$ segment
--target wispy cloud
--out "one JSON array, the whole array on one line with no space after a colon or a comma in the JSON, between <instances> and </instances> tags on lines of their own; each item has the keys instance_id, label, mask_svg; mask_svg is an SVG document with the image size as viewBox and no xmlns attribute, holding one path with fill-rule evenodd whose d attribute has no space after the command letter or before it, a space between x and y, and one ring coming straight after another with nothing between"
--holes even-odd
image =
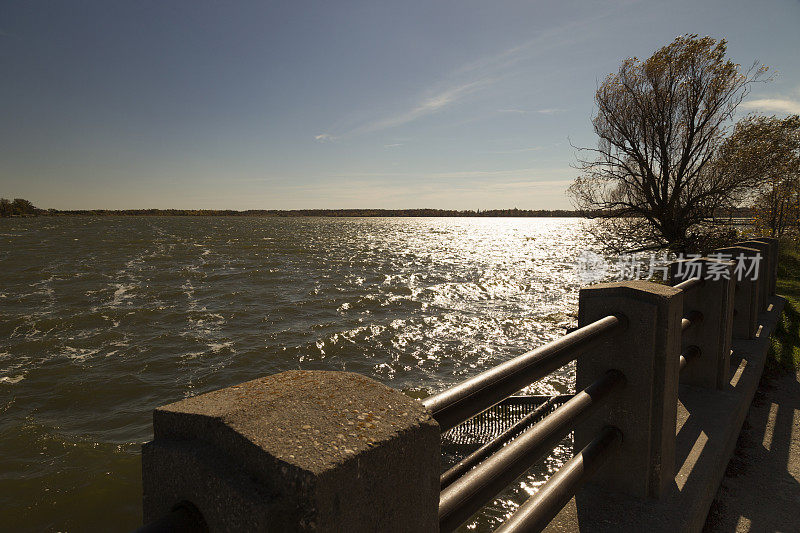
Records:
<instances>
[{"instance_id":1,"label":"wispy cloud","mask_svg":"<svg viewBox=\"0 0 800 533\"><path fill-rule=\"evenodd\" d=\"M560 113L567 111L566 109L562 108L542 108L534 111L535 113L549 115ZM498 113L515 114L529 114L529 111L521 109L511 108L505 109L498 109Z\"/></svg>"},{"instance_id":2,"label":"wispy cloud","mask_svg":"<svg viewBox=\"0 0 800 533\"><path fill-rule=\"evenodd\" d=\"M591 30L597 22L598 14L583 20L575 21L541 31L532 39L501 51L479 57L455 69L434 84L432 88L411 103L406 109L391 115L369 121L343 132L336 132L336 139L372 133L404 125L434 114L467 98L507 77L518 73L518 64L549 53L553 50L576 44L590 38ZM546 108L535 112L545 114L553 114L565 111L559 108ZM523 109L500 109L499 112L525 114L530 112Z\"/></svg>"},{"instance_id":3,"label":"wispy cloud","mask_svg":"<svg viewBox=\"0 0 800 533\"><path fill-rule=\"evenodd\" d=\"M403 143L393 143L391 144L385 144L384 147L388 149L395 148L403 146Z\"/></svg>"},{"instance_id":4,"label":"wispy cloud","mask_svg":"<svg viewBox=\"0 0 800 533\"><path fill-rule=\"evenodd\" d=\"M337 139L336 138L336 137L330 134L326 133L323 133L319 134L314 137L317 142L324 143L332 142Z\"/></svg>"},{"instance_id":5,"label":"wispy cloud","mask_svg":"<svg viewBox=\"0 0 800 533\"><path fill-rule=\"evenodd\" d=\"M396 172L368 172L350 171L342 173L338 172L319 177L322 179L390 179L403 178L404 180L419 179L427 183L442 181L447 183L452 180L461 181L475 180L484 183L494 183L493 179L501 179L506 181L523 180L527 183L562 183L566 181L571 181L574 170L569 167L558 167L554 168L523 168L479 170L454 170L439 172L412 172L408 171ZM543 175L562 178L557 180L536 181ZM454 186L451 182L447 186Z\"/></svg>"},{"instance_id":6,"label":"wispy cloud","mask_svg":"<svg viewBox=\"0 0 800 533\"><path fill-rule=\"evenodd\" d=\"M603 18L609 14L601 15L595 13L581 20L572 20L560 26L553 26L540 31L532 38L517 45L496 53L484 55L460 67L455 73L462 74L477 71L506 71L532 56L550 53L551 50L575 44L586 39L592 29L596 27L598 18Z\"/></svg>"},{"instance_id":7,"label":"wispy cloud","mask_svg":"<svg viewBox=\"0 0 800 533\"><path fill-rule=\"evenodd\" d=\"M520 169L499 170L457 171L430 173L425 174L424 178L428 179L443 180L450 180L454 179L461 180L465 180L476 179L482 182L488 179L503 179L515 181L524 178L525 183L549 183L549 181L538 181L534 179L543 173L542 169L530 168L524 168ZM549 173L554 174L551 170Z\"/></svg>"},{"instance_id":8,"label":"wispy cloud","mask_svg":"<svg viewBox=\"0 0 800 533\"><path fill-rule=\"evenodd\" d=\"M532 147L520 148L516 149L502 150L487 151L483 153L494 154L509 154L529 152L538 151L545 147L539 146L534 146Z\"/></svg>"},{"instance_id":9,"label":"wispy cloud","mask_svg":"<svg viewBox=\"0 0 800 533\"><path fill-rule=\"evenodd\" d=\"M515 206L533 208L557 208L569 206L565 193L572 181L569 177L573 171L569 168L537 169L524 168L505 170L455 170L447 172L375 172L349 172L319 176L312 182L287 177L279 180L269 179L269 193L271 202L280 201L281 208L331 208L361 206L374 208L423 207L456 208L505 208ZM414 187L408 187L408 180L414 180Z\"/></svg>"},{"instance_id":10,"label":"wispy cloud","mask_svg":"<svg viewBox=\"0 0 800 533\"><path fill-rule=\"evenodd\" d=\"M491 83L492 79L480 79L449 87L422 98L409 109L400 113L362 125L351 132L351 135L358 134L370 133L403 125L438 112L447 107L458 102L479 89Z\"/></svg>"},{"instance_id":11,"label":"wispy cloud","mask_svg":"<svg viewBox=\"0 0 800 533\"><path fill-rule=\"evenodd\" d=\"M800 114L800 101L796 100L781 98L764 98L762 99L750 100L741 104L743 108L757 110L768 111L791 114Z\"/></svg>"},{"instance_id":12,"label":"wispy cloud","mask_svg":"<svg viewBox=\"0 0 800 533\"><path fill-rule=\"evenodd\" d=\"M360 206L375 208L396 208L429 207L462 209L471 208L569 208L569 201L565 192L574 179L574 169L567 166L554 167L497 169L489 168L479 170L458 168L436 172L420 170L365 172L357 169L324 173L313 176L285 175L245 179L256 190L268 191L269 205L286 209L299 208L334 208ZM256 207L266 207L262 200ZM261 183L263 188L259 189L257 183Z\"/></svg>"}]
</instances>

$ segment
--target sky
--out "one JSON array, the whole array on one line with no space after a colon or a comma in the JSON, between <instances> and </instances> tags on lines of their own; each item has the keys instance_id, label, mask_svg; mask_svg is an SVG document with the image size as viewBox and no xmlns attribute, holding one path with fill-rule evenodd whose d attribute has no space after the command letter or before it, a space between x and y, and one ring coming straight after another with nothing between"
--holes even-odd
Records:
<instances>
[{"instance_id":1,"label":"sky","mask_svg":"<svg viewBox=\"0 0 800 533\"><path fill-rule=\"evenodd\" d=\"M30 199L37 207L62 209L131 208L285 209L330 208L555 209L572 207L565 191L575 176L576 146L596 146L591 124L596 86L627 57L645 58L681 34L692 33L728 39L728 57L746 67L757 61L769 66L773 81L755 86L739 111L783 115L800 111L800 0L730 1L453 1L333 2L85 1L54 2L3 0L0 13L0 197Z\"/></svg>"}]
</instances>

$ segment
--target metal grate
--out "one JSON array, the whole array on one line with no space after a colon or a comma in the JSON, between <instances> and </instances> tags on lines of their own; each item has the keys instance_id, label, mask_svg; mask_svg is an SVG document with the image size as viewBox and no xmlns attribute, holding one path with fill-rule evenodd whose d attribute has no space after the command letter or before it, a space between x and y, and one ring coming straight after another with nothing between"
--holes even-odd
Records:
<instances>
[{"instance_id":1,"label":"metal grate","mask_svg":"<svg viewBox=\"0 0 800 533\"><path fill-rule=\"evenodd\" d=\"M442 466L445 471L484 444L496 438L520 419L532 412L552 398L552 404L531 420L526 429L536 423L572 397L572 395L567 394L555 396L510 396L498 404L458 425L442 434Z\"/></svg>"}]
</instances>

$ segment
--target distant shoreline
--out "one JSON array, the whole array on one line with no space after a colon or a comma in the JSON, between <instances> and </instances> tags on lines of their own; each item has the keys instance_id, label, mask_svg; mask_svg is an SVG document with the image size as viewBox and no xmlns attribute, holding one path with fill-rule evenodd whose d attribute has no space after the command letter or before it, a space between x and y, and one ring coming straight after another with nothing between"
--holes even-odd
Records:
<instances>
[{"instance_id":1,"label":"distant shoreline","mask_svg":"<svg viewBox=\"0 0 800 533\"><path fill-rule=\"evenodd\" d=\"M108 209L74 210L40 209L34 206L30 201L16 198L13 203L0 197L0 217L26 217L47 216L58 217L81 216L107 217L112 216L173 216L177 217L198 216L253 217L278 218L315 217L337 218L352 217L523 217L531 218L600 217L614 217L613 212L589 212L563 209L548 210L544 209L518 209L454 210L421 208L417 209L332 209L258 210L166 209L130 209L112 210ZM745 208L739 208L716 215L725 218L749 218L753 216L752 210Z\"/></svg>"},{"instance_id":2,"label":"distant shoreline","mask_svg":"<svg viewBox=\"0 0 800 533\"><path fill-rule=\"evenodd\" d=\"M283 210L197 210L163 209L107 210L50 210L38 210L37 215L44 216L229 216L234 217L239 216L284 218L301 217L326 217L330 218L347 217L581 217L585 215L572 210L527 210L515 209L493 210L451 210L429 209L325 209Z\"/></svg>"}]
</instances>

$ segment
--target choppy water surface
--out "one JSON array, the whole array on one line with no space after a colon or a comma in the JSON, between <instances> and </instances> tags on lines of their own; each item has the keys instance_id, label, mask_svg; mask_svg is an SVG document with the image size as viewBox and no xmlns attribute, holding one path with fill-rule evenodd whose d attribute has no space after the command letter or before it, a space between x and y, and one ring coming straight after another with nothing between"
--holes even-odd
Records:
<instances>
[{"instance_id":1,"label":"choppy water surface","mask_svg":"<svg viewBox=\"0 0 800 533\"><path fill-rule=\"evenodd\" d=\"M577 219L386 219L119 218L0 219L0 525L11 530L129 531L141 523L139 445L151 438L151 408L186 397L290 368L357 371L419 397L442 389L495 364L563 335L577 305L576 255L590 247ZM481 529L514 510L545 479L540 471L498 500L468 527ZM569 367L531 388L536 393L568 392L574 379ZM562 450L548 461L548 468L556 468L566 452Z\"/></svg>"}]
</instances>

